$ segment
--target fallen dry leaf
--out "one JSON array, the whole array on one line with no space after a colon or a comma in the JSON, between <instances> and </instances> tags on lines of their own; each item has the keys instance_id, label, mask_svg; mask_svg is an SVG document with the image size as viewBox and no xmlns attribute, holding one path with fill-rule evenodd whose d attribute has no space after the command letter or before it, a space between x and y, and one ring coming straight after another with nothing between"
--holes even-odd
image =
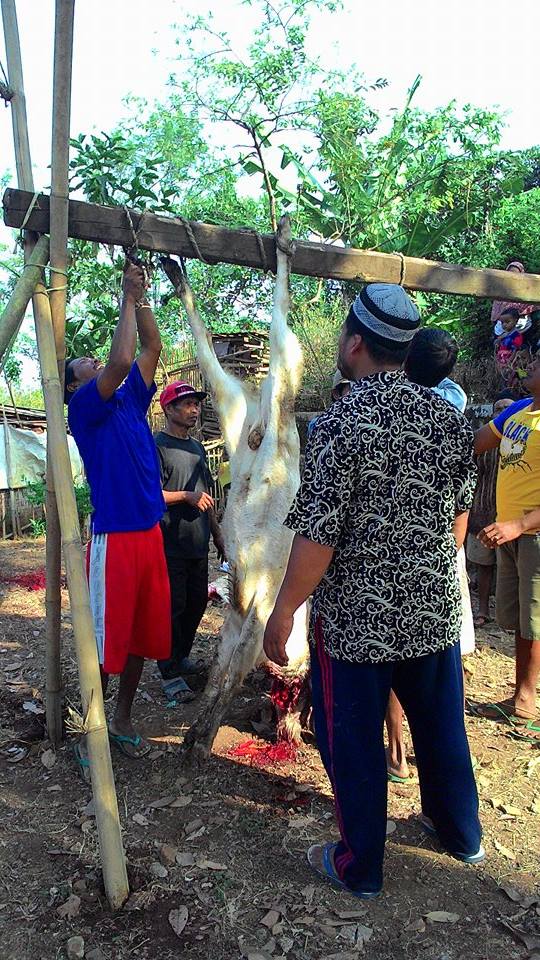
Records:
<instances>
[{"instance_id":1,"label":"fallen dry leaf","mask_svg":"<svg viewBox=\"0 0 540 960\"><path fill-rule=\"evenodd\" d=\"M529 779L533 777L537 768L540 763L540 757L536 757L528 761L527 766L527 776Z\"/></svg>"},{"instance_id":2,"label":"fallen dry leaf","mask_svg":"<svg viewBox=\"0 0 540 960\"><path fill-rule=\"evenodd\" d=\"M524 894L510 884L502 883L504 884L500 884L499 889L505 893L510 900L521 905L525 909L529 909L531 906L540 902L539 898L535 896L529 896Z\"/></svg>"},{"instance_id":3,"label":"fallen dry leaf","mask_svg":"<svg viewBox=\"0 0 540 960\"><path fill-rule=\"evenodd\" d=\"M176 857L178 851L178 847L168 844L164 844L160 847L159 856L161 863L165 866L169 866L175 863Z\"/></svg>"},{"instance_id":4,"label":"fallen dry leaf","mask_svg":"<svg viewBox=\"0 0 540 960\"><path fill-rule=\"evenodd\" d=\"M65 902L57 908L56 913L62 919L71 919L77 916L79 912L81 904L81 898L75 894L71 894Z\"/></svg>"},{"instance_id":5,"label":"fallen dry leaf","mask_svg":"<svg viewBox=\"0 0 540 960\"><path fill-rule=\"evenodd\" d=\"M83 960L85 953L85 944L84 939L80 936L74 936L69 938L66 945L66 951L68 960Z\"/></svg>"},{"instance_id":6,"label":"fallen dry leaf","mask_svg":"<svg viewBox=\"0 0 540 960\"><path fill-rule=\"evenodd\" d=\"M388 820L386 826L386 836L389 836L394 833L397 827L396 823L392 820Z\"/></svg>"},{"instance_id":7,"label":"fallen dry leaf","mask_svg":"<svg viewBox=\"0 0 540 960\"><path fill-rule=\"evenodd\" d=\"M202 860L197 860L196 865L201 869L216 871L225 871L228 869L227 865L217 862L205 859L200 859Z\"/></svg>"},{"instance_id":8,"label":"fallen dry leaf","mask_svg":"<svg viewBox=\"0 0 540 960\"><path fill-rule=\"evenodd\" d=\"M163 808L172 805L173 801L176 799L176 795L171 795L157 798L148 804L148 808L157 809Z\"/></svg>"},{"instance_id":9,"label":"fallen dry leaf","mask_svg":"<svg viewBox=\"0 0 540 960\"><path fill-rule=\"evenodd\" d=\"M188 834L185 838L186 841L191 841L195 840L199 838L206 832L206 827L202 825L199 829L194 832Z\"/></svg>"},{"instance_id":10,"label":"fallen dry leaf","mask_svg":"<svg viewBox=\"0 0 540 960\"><path fill-rule=\"evenodd\" d=\"M515 854L508 848L502 844L495 838L493 842L496 850L503 856L507 859L512 860L516 860Z\"/></svg>"},{"instance_id":11,"label":"fallen dry leaf","mask_svg":"<svg viewBox=\"0 0 540 960\"><path fill-rule=\"evenodd\" d=\"M17 763L24 759L28 754L28 749L21 747L13 747L9 749L7 759L9 763Z\"/></svg>"},{"instance_id":12,"label":"fallen dry leaf","mask_svg":"<svg viewBox=\"0 0 540 960\"><path fill-rule=\"evenodd\" d=\"M460 919L458 914L445 911L431 911L425 915L425 919L432 923L455 923Z\"/></svg>"},{"instance_id":13,"label":"fallen dry leaf","mask_svg":"<svg viewBox=\"0 0 540 960\"><path fill-rule=\"evenodd\" d=\"M501 918L500 922L502 926L512 931L515 935L525 946L531 953L540 952L540 939L537 935L531 934Z\"/></svg>"},{"instance_id":14,"label":"fallen dry leaf","mask_svg":"<svg viewBox=\"0 0 540 960\"><path fill-rule=\"evenodd\" d=\"M364 916L367 912L367 907L365 908L361 908L354 910L336 910L334 911L339 918L345 920L349 920L359 918Z\"/></svg>"},{"instance_id":15,"label":"fallen dry leaf","mask_svg":"<svg viewBox=\"0 0 540 960\"><path fill-rule=\"evenodd\" d=\"M161 863L156 861L151 864L149 869L153 876L162 879L166 878L168 875L168 871L166 867Z\"/></svg>"},{"instance_id":16,"label":"fallen dry leaf","mask_svg":"<svg viewBox=\"0 0 540 960\"><path fill-rule=\"evenodd\" d=\"M410 923L404 928L406 932L417 933L422 933L426 931L426 926L423 920L420 918L415 920Z\"/></svg>"},{"instance_id":17,"label":"fallen dry leaf","mask_svg":"<svg viewBox=\"0 0 540 960\"><path fill-rule=\"evenodd\" d=\"M540 814L540 798L536 798L532 803L530 808L531 812L535 813L536 814Z\"/></svg>"},{"instance_id":18,"label":"fallen dry leaf","mask_svg":"<svg viewBox=\"0 0 540 960\"><path fill-rule=\"evenodd\" d=\"M184 852L178 852L175 859L177 864L184 867L189 867L195 865L195 858L192 853Z\"/></svg>"},{"instance_id":19,"label":"fallen dry leaf","mask_svg":"<svg viewBox=\"0 0 540 960\"><path fill-rule=\"evenodd\" d=\"M137 910L144 909L147 903L147 895L146 891L142 890L132 893L123 908L126 911L132 912Z\"/></svg>"},{"instance_id":20,"label":"fallen dry leaf","mask_svg":"<svg viewBox=\"0 0 540 960\"><path fill-rule=\"evenodd\" d=\"M266 914L260 921L261 924L269 929L272 929L279 922L280 918L280 913L274 909L270 909Z\"/></svg>"},{"instance_id":21,"label":"fallen dry leaf","mask_svg":"<svg viewBox=\"0 0 540 960\"><path fill-rule=\"evenodd\" d=\"M132 819L137 825L145 826L149 825L149 821L143 814L137 813L133 815Z\"/></svg>"},{"instance_id":22,"label":"fallen dry leaf","mask_svg":"<svg viewBox=\"0 0 540 960\"><path fill-rule=\"evenodd\" d=\"M55 752L51 749L46 749L41 755L41 762L45 768L49 770L53 768L56 763L56 756Z\"/></svg>"},{"instance_id":23,"label":"fallen dry leaf","mask_svg":"<svg viewBox=\"0 0 540 960\"><path fill-rule=\"evenodd\" d=\"M176 798L170 805L173 808L179 808L187 806L191 803L193 798L192 795L183 795Z\"/></svg>"},{"instance_id":24,"label":"fallen dry leaf","mask_svg":"<svg viewBox=\"0 0 540 960\"><path fill-rule=\"evenodd\" d=\"M327 955L324 958L324 960L358 960L358 952L346 951Z\"/></svg>"},{"instance_id":25,"label":"fallen dry leaf","mask_svg":"<svg viewBox=\"0 0 540 960\"><path fill-rule=\"evenodd\" d=\"M203 822L201 818L196 818L189 822L185 827L185 833L188 835L198 831L203 825Z\"/></svg>"},{"instance_id":26,"label":"fallen dry leaf","mask_svg":"<svg viewBox=\"0 0 540 960\"><path fill-rule=\"evenodd\" d=\"M301 890L301 895L304 899L304 900L308 901L308 906L313 899L315 891L315 886L310 884Z\"/></svg>"},{"instance_id":27,"label":"fallen dry leaf","mask_svg":"<svg viewBox=\"0 0 540 960\"><path fill-rule=\"evenodd\" d=\"M357 924L356 927L354 937L354 942L356 946L362 946L370 940L373 934L373 929L366 926L362 924Z\"/></svg>"},{"instance_id":28,"label":"fallen dry leaf","mask_svg":"<svg viewBox=\"0 0 540 960\"><path fill-rule=\"evenodd\" d=\"M184 929L187 923L189 915L188 909L185 905L170 911L168 917L169 922L173 930L177 936L180 936Z\"/></svg>"}]
</instances>

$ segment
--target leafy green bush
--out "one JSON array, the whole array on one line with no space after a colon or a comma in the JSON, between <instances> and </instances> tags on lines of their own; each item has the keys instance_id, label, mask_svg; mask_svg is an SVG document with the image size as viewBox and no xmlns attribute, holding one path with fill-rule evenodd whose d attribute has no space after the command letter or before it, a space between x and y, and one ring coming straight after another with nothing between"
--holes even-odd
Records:
<instances>
[{"instance_id":1,"label":"leafy green bush","mask_svg":"<svg viewBox=\"0 0 540 960\"><path fill-rule=\"evenodd\" d=\"M90 497L90 490L88 482L85 481L74 484L74 488L79 521L82 530L93 509ZM46 484L44 478L28 482L25 488L25 494L28 501L31 505L44 507L46 503ZM30 521L31 528L33 536L42 536L46 531L46 518L39 520L35 520Z\"/></svg>"}]
</instances>

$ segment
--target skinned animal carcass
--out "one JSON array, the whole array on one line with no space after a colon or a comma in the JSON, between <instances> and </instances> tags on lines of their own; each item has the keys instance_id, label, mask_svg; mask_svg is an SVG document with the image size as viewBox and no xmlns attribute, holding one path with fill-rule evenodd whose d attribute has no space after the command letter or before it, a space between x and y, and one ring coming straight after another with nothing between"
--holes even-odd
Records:
<instances>
[{"instance_id":1,"label":"skinned animal carcass","mask_svg":"<svg viewBox=\"0 0 540 960\"><path fill-rule=\"evenodd\" d=\"M262 649L264 630L285 573L293 535L283 524L299 484L299 440L294 414L295 400L301 381L303 363L300 343L286 323L290 305L289 280L292 251L289 220L285 216L280 222L276 238L277 268L271 325L269 370L259 389L223 370L215 354L210 336L200 318L190 286L178 264L169 258L161 262L183 303L197 346L198 362L210 387L230 460L231 482L222 528L231 575L231 595L216 654L202 698L200 712L186 735L183 750L186 761L207 757L226 710L248 673L265 658ZM274 678L272 696L278 712L278 736L297 744L300 738L300 715L308 680L307 610L305 604L296 612L292 633L287 644L288 666L284 669L268 664Z\"/></svg>"}]
</instances>

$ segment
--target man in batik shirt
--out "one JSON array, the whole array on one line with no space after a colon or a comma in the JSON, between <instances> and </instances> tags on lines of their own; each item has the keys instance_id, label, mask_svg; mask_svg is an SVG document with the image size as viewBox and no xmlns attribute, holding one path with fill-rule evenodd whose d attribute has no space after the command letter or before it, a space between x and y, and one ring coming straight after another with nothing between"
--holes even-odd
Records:
<instances>
[{"instance_id":1,"label":"man in batik shirt","mask_svg":"<svg viewBox=\"0 0 540 960\"><path fill-rule=\"evenodd\" d=\"M422 825L437 836L445 850L464 862L479 862L484 856L478 812L478 800L464 723L462 674L459 643L461 608L456 568L456 544L463 544L476 476L472 452L473 434L462 414L427 388L410 382L400 368L420 320L416 308L401 286L371 283L357 297L344 324L339 343L339 370L353 382L351 392L321 415L308 447L301 486L285 524L296 531L286 575L265 633L265 651L278 665L286 663L285 648L294 612L312 592L312 661L313 705L318 745L334 791L341 841L311 847L307 857L313 869L360 897L369 898L381 893L386 824L387 777L382 727L391 687L406 710L413 739L422 793Z\"/></svg>"}]
</instances>

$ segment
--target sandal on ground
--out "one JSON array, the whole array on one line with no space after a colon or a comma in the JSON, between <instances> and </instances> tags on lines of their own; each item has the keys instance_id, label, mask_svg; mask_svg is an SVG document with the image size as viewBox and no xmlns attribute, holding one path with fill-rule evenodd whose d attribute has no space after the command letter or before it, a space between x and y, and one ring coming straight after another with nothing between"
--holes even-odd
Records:
<instances>
[{"instance_id":1,"label":"sandal on ground","mask_svg":"<svg viewBox=\"0 0 540 960\"><path fill-rule=\"evenodd\" d=\"M444 848L446 853L458 860L464 863L473 865L483 862L486 856L485 849L481 843L476 853L467 855L451 851ZM437 832L432 820L423 814L420 814L417 819L420 826L426 834L432 838L438 839Z\"/></svg>"},{"instance_id":2,"label":"sandal on ground","mask_svg":"<svg viewBox=\"0 0 540 960\"><path fill-rule=\"evenodd\" d=\"M478 614L473 617L473 624L476 629L480 629L493 622L493 618L487 615Z\"/></svg>"},{"instance_id":3,"label":"sandal on ground","mask_svg":"<svg viewBox=\"0 0 540 960\"><path fill-rule=\"evenodd\" d=\"M308 863L314 872L328 880L333 884L338 887L345 890L354 897L361 899L373 899L379 896L382 891L362 891L350 889L338 876L334 865L333 856L338 844L334 843L312 845L307 852L307 857ZM315 861L318 854L322 854L322 862L319 867Z\"/></svg>"},{"instance_id":4,"label":"sandal on ground","mask_svg":"<svg viewBox=\"0 0 540 960\"><path fill-rule=\"evenodd\" d=\"M503 720L513 726L522 726L526 725L530 722L537 722L536 716L522 710L516 710L514 700L508 699L503 701L485 703L483 704L470 704L470 710L475 716L496 721Z\"/></svg>"},{"instance_id":5,"label":"sandal on ground","mask_svg":"<svg viewBox=\"0 0 540 960\"><path fill-rule=\"evenodd\" d=\"M123 754L131 759L141 759L147 755L152 749L151 744L146 741L138 734L132 736L115 734L109 730L109 739Z\"/></svg>"},{"instance_id":6,"label":"sandal on ground","mask_svg":"<svg viewBox=\"0 0 540 960\"><path fill-rule=\"evenodd\" d=\"M204 660L200 659L195 660L189 657L186 657L181 660L179 665L182 676L194 676L205 672L207 668Z\"/></svg>"},{"instance_id":7,"label":"sandal on ground","mask_svg":"<svg viewBox=\"0 0 540 960\"><path fill-rule=\"evenodd\" d=\"M394 773L389 769L387 771L387 778L389 782L399 784L407 784L411 782L411 778L410 773L407 777L402 777Z\"/></svg>"},{"instance_id":8,"label":"sandal on ground","mask_svg":"<svg viewBox=\"0 0 540 960\"><path fill-rule=\"evenodd\" d=\"M179 676L174 678L166 680L162 680L162 689L165 696L170 703L187 703L196 699L196 695L186 682L182 676Z\"/></svg>"},{"instance_id":9,"label":"sandal on ground","mask_svg":"<svg viewBox=\"0 0 540 960\"><path fill-rule=\"evenodd\" d=\"M517 728L514 726L508 733L512 738L527 742L540 745L540 719L532 719Z\"/></svg>"},{"instance_id":10,"label":"sandal on ground","mask_svg":"<svg viewBox=\"0 0 540 960\"><path fill-rule=\"evenodd\" d=\"M86 784L90 784L91 782L90 763L87 754L82 752L81 743L77 742L73 749L79 775Z\"/></svg>"}]
</instances>

